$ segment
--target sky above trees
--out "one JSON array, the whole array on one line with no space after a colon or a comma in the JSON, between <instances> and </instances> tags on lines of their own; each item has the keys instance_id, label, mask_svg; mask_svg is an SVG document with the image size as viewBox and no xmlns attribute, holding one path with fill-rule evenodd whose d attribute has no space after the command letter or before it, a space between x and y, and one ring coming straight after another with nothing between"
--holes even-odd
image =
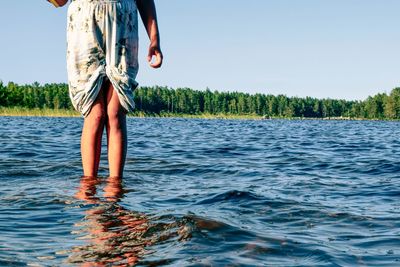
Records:
<instances>
[{"instance_id":1,"label":"sky above trees","mask_svg":"<svg viewBox=\"0 0 400 267\"><path fill-rule=\"evenodd\" d=\"M140 72L137 79L141 85L157 85L175 87L188 87L204 91L207 87L213 90L271 94L284 94L289 96L348 99L365 99L380 92L389 92L400 84L400 20L397 13L400 8L400 1L394 0L377 1L373 0L338 0L332 1L310 0L295 1L291 0L253 0L249 1L227 0L186 1L170 0L166 1L156 0L158 10L162 44L165 60L163 68L159 71L149 68L145 60L148 42L142 25L140 47ZM66 8L55 9L44 0L5 1L1 3L0 30L0 80L28 83L66 82L65 49Z\"/></svg>"}]
</instances>

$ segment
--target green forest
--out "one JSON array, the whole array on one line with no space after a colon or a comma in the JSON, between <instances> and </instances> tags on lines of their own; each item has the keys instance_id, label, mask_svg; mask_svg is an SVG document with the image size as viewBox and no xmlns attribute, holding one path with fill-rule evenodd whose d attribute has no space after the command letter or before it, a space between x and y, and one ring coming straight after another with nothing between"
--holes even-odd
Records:
<instances>
[{"instance_id":1,"label":"green forest","mask_svg":"<svg viewBox=\"0 0 400 267\"><path fill-rule=\"evenodd\" d=\"M214 114L243 115L248 114L273 118L347 118L370 119L400 119L400 88L394 88L389 94L381 93L361 101L351 101L336 99L319 99L311 97L289 97L284 95L256 94L251 94L239 92L225 92L206 90L195 90L188 88L182 88L174 89L166 87L139 87L135 92L137 111L150 115L174 114L179 115ZM4 84L0 80L0 107L16 107L32 109L45 109L73 110L69 97L67 84L46 84L42 85L36 82L32 84L21 85L11 82Z\"/></svg>"}]
</instances>

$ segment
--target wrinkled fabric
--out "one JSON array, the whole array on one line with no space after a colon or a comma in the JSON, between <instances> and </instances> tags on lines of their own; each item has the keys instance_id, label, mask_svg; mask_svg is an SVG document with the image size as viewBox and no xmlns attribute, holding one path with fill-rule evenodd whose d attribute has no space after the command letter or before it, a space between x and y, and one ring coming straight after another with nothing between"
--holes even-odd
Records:
<instances>
[{"instance_id":1,"label":"wrinkled fabric","mask_svg":"<svg viewBox=\"0 0 400 267\"><path fill-rule=\"evenodd\" d=\"M137 8L134 0L72 0L68 8L67 35L67 67L69 92L73 107L84 116L88 115L105 78L109 79L117 93L122 107L128 112L132 111L135 107L134 98L134 91L138 84L135 80L138 72L138 21Z\"/></svg>"}]
</instances>

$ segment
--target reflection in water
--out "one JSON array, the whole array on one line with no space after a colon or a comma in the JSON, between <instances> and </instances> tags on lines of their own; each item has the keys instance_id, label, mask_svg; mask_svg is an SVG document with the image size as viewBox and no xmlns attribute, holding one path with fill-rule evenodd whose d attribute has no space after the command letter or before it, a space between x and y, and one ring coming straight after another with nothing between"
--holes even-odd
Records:
<instances>
[{"instance_id":1,"label":"reflection in water","mask_svg":"<svg viewBox=\"0 0 400 267\"><path fill-rule=\"evenodd\" d=\"M82 177L78 191L75 195L77 199L84 201L88 204L89 209L85 211L85 216L84 221L76 225L79 230L74 232L80 236L77 238L87 241L85 245L74 247L68 260L69 263L78 263L82 266L130 266L135 264L146 252L145 247L155 243L157 239L155 235L148 235L149 221L146 215L128 210L118 204L124 194L123 185L121 179L116 177L108 177L104 189L104 198L96 197L97 187L101 186L101 179L93 177Z\"/></svg>"}]
</instances>

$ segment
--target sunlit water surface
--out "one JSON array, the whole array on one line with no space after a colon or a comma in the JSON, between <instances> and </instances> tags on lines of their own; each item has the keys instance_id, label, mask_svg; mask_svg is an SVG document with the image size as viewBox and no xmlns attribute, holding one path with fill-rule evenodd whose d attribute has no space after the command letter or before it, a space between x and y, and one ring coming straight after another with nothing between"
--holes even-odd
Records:
<instances>
[{"instance_id":1,"label":"sunlit water surface","mask_svg":"<svg viewBox=\"0 0 400 267\"><path fill-rule=\"evenodd\" d=\"M400 139L398 122L311 121L268 120L262 121L240 120L159 119L128 119L129 147L124 180L107 178L106 146L104 146L99 179L82 179L79 147L82 120L78 118L56 118L0 117L0 266L78 266L85 263L91 266L251 266L400 266Z\"/></svg>"}]
</instances>

